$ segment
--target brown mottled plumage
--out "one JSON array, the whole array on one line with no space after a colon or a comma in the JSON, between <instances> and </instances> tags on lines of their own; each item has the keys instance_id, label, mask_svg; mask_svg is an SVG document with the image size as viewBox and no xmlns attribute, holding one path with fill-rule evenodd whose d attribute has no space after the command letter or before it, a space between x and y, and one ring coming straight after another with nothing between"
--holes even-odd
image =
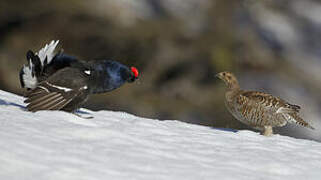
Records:
<instances>
[{"instance_id":1,"label":"brown mottled plumage","mask_svg":"<svg viewBox=\"0 0 321 180\"><path fill-rule=\"evenodd\" d=\"M234 117L243 123L248 125L256 129L263 130L263 135L268 136L272 135L273 133L272 127L280 126L279 127L286 125L288 122L298 124L311 129L315 129L311 126L301 118L300 118L298 114L300 109L300 106L290 104L283 100L279 98L266 93L253 91L247 91L241 90L236 77L232 73L228 72L222 72L215 75L219 78L224 81L227 87L226 98L226 107Z\"/></svg>"}]
</instances>

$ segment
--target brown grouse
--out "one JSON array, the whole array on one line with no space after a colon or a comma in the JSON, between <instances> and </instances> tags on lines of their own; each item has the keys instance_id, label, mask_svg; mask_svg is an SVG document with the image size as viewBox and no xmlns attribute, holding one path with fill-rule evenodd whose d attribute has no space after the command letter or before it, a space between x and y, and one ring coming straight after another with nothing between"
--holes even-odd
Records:
<instances>
[{"instance_id":1,"label":"brown grouse","mask_svg":"<svg viewBox=\"0 0 321 180\"><path fill-rule=\"evenodd\" d=\"M311 129L314 129L298 115L300 108L299 106L290 104L283 100L279 98L266 93L253 91L247 91L241 90L238 82L236 78L232 73L228 72L222 72L215 75L219 78L224 81L227 87L227 90L225 94L226 102L225 100L226 106L230 113L237 119L243 123L256 129L263 131L262 134L266 136L271 136L273 133L272 127L283 126L287 124L288 122L298 124Z\"/></svg>"}]
</instances>

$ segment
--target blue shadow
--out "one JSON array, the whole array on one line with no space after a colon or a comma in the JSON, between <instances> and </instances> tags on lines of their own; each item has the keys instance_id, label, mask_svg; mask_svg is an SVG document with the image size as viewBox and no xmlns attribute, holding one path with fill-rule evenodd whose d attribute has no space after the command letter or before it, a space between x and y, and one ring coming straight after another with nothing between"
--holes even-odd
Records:
<instances>
[{"instance_id":1,"label":"blue shadow","mask_svg":"<svg viewBox=\"0 0 321 180\"><path fill-rule=\"evenodd\" d=\"M18 107L23 110L27 109L25 107L25 106L18 104L10 102L8 102L4 100L0 99L0 106L13 106Z\"/></svg>"},{"instance_id":2,"label":"blue shadow","mask_svg":"<svg viewBox=\"0 0 321 180\"><path fill-rule=\"evenodd\" d=\"M235 133L239 131L238 130L229 128L221 128L211 127L212 129L224 131L231 132Z\"/></svg>"}]
</instances>

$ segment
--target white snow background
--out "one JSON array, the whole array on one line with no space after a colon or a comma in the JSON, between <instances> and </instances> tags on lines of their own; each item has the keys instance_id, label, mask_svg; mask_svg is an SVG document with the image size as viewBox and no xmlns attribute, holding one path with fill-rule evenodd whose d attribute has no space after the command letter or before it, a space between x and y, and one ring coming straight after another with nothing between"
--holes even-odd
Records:
<instances>
[{"instance_id":1,"label":"white snow background","mask_svg":"<svg viewBox=\"0 0 321 180\"><path fill-rule=\"evenodd\" d=\"M85 109L81 111L89 113L95 118L91 119L83 119L69 113L54 111L44 111L33 113L25 111L22 97L2 91L0 91L0 180L72 180L139 179L153 180L162 179L166 180L211 179L223 180L227 179L250 180L267 180L271 179L288 180L321 180L321 143L277 135L270 137L265 137L251 131L232 131L216 129L209 127L194 125L172 120L162 121L147 119L121 112L102 111L94 112Z\"/></svg>"}]
</instances>

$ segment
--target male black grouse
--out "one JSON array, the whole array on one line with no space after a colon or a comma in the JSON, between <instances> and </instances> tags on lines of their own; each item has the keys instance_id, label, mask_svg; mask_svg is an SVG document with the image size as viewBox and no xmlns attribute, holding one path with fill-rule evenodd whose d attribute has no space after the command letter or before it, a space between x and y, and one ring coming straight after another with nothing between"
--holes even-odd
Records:
<instances>
[{"instance_id":1,"label":"male black grouse","mask_svg":"<svg viewBox=\"0 0 321 180\"><path fill-rule=\"evenodd\" d=\"M82 106L90 94L109 92L121 86L126 82L134 82L138 77L138 70L134 67L130 68L118 62L110 60L105 60L81 61L76 58L62 53L63 52L53 53L59 41L53 41L36 53L29 51L26 53L28 64L23 66L20 72L20 78L21 86L27 89L25 95L27 99L25 101L28 110L34 112L40 110L61 110L69 112L73 112Z\"/></svg>"}]
</instances>

